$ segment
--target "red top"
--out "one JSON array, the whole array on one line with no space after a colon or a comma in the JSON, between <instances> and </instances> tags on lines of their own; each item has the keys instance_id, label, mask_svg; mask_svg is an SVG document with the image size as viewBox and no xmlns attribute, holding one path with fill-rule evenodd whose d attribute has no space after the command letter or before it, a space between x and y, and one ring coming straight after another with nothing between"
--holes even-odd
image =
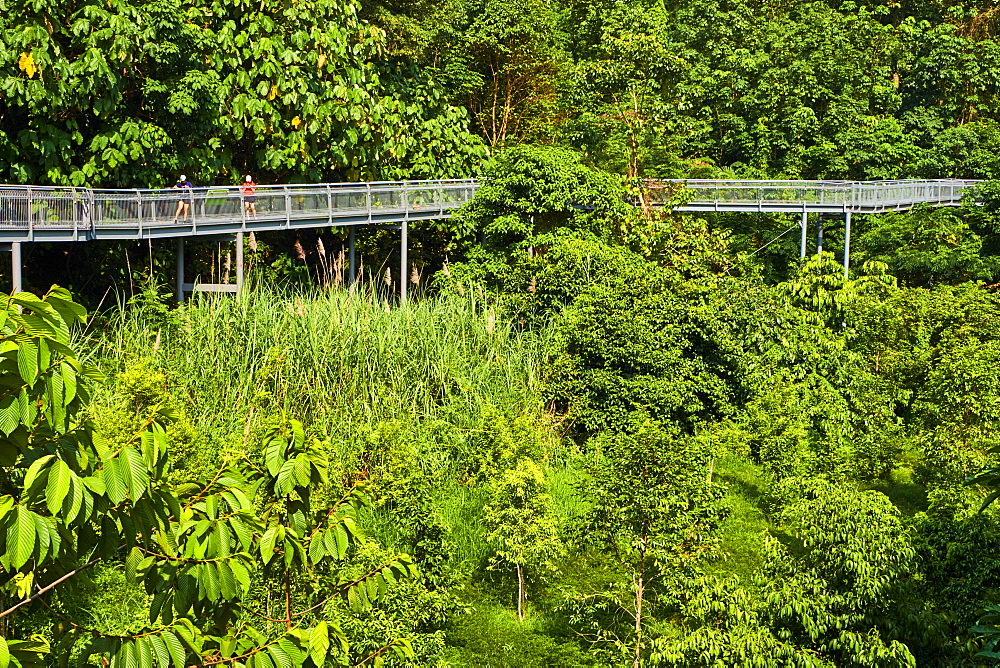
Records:
<instances>
[{"instance_id":1,"label":"red top","mask_svg":"<svg viewBox=\"0 0 1000 668\"><path fill-rule=\"evenodd\" d=\"M244 182L241 186L241 195L251 195L255 192L255 188L256 184L252 182Z\"/></svg>"}]
</instances>

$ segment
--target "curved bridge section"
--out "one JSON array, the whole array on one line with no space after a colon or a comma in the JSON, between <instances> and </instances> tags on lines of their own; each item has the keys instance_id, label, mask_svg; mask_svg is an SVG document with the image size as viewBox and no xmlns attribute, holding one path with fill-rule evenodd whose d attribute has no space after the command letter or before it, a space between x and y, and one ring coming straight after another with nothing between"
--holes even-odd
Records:
<instances>
[{"instance_id":1,"label":"curved bridge section","mask_svg":"<svg viewBox=\"0 0 1000 668\"><path fill-rule=\"evenodd\" d=\"M454 180L259 186L252 195L244 195L239 186L152 190L111 190L0 185L0 242L115 240L179 237L315 227L402 223L406 221L445 218L472 198L478 184L471 180ZM174 218L181 208L178 203L186 203L187 214Z\"/></svg>"},{"instance_id":2,"label":"curved bridge section","mask_svg":"<svg viewBox=\"0 0 1000 668\"><path fill-rule=\"evenodd\" d=\"M840 213L875 213L908 209L922 203L943 206L955 206L959 204L964 192L979 181L947 179L938 180L850 181L704 180L703 179L647 181L646 186L651 205L670 206L676 211L790 212Z\"/></svg>"},{"instance_id":3,"label":"curved bridge section","mask_svg":"<svg viewBox=\"0 0 1000 668\"><path fill-rule=\"evenodd\" d=\"M906 210L920 204L930 204L934 206L958 206L967 191L980 181L948 179L936 180L846 181L688 180L646 181L646 205L670 207L675 211L698 212L767 212L800 214L800 258L806 258L810 214L815 214L817 254L823 252L824 214L841 214L844 220L843 263L845 279L849 276L850 260L851 220L852 213L877 213Z\"/></svg>"}]
</instances>

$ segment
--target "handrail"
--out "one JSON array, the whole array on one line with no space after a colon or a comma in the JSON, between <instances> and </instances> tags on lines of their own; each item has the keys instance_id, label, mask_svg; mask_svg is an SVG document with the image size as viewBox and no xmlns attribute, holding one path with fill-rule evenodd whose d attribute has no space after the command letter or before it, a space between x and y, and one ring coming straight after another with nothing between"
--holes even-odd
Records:
<instances>
[{"instance_id":1,"label":"handrail","mask_svg":"<svg viewBox=\"0 0 1000 668\"><path fill-rule=\"evenodd\" d=\"M248 213L241 185L204 186L187 189L101 189L0 184L0 240L76 240L183 236L335 225L395 224L408 220L447 217L471 199L482 182L475 179L433 179L427 180L336 183L256 185L253 209ZM943 206L959 204L964 191L980 181L952 179L857 181L825 180L800 181L786 180L671 179L645 182L649 200L655 205L670 205L681 211L758 211L877 212L906 209L922 202ZM688 199L677 205L670 199L682 191Z\"/></svg>"},{"instance_id":2,"label":"handrail","mask_svg":"<svg viewBox=\"0 0 1000 668\"><path fill-rule=\"evenodd\" d=\"M907 209L919 203L943 205L955 205L959 203L964 191L980 181L952 179L856 181L817 181L704 179L666 179L658 181L646 181L646 187L654 204L667 205L668 201L656 201L667 191L671 197L683 191L688 195L687 199L673 207L677 210L686 211L712 210L737 211L789 211L793 210L873 212Z\"/></svg>"},{"instance_id":3,"label":"handrail","mask_svg":"<svg viewBox=\"0 0 1000 668\"><path fill-rule=\"evenodd\" d=\"M147 236L183 236L253 230L268 230L343 224L348 225L394 223L406 218L446 217L469 200L480 183L474 179L387 181L363 183L283 184L256 186L253 196L256 205L248 213L242 185L205 186L179 189L97 189L66 187L0 186L0 239L30 240L36 231L42 231L45 238L70 240L65 231L72 230L72 238L143 238Z\"/></svg>"}]
</instances>

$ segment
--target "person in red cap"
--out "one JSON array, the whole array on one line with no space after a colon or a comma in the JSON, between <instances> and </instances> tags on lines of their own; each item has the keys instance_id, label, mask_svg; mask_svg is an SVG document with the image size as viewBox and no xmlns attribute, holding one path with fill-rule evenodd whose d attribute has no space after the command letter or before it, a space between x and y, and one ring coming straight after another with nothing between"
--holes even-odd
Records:
<instances>
[{"instance_id":1,"label":"person in red cap","mask_svg":"<svg viewBox=\"0 0 1000 668\"><path fill-rule=\"evenodd\" d=\"M245 176L245 180L240 189L242 198L244 203L245 214L250 217L256 218L257 214L256 209L256 199L255 194L256 184L253 179L249 174Z\"/></svg>"}]
</instances>

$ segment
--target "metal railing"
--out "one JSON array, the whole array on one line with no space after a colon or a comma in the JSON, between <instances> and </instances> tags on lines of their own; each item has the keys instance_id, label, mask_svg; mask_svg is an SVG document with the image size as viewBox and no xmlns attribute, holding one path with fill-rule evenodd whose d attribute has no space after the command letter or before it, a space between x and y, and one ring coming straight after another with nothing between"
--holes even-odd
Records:
<instances>
[{"instance_id":1,"label":"metal railing","mask_svg":"<svg viewBox=\"0 0 1000 668\"><path fill-rule=\"evenodd\" d=\"M380 223L413 218L445 217L470 200L478 186L476 180L453 180L290 185L256 186L251 194L237 186L202 187L189 189L140 189L120 190L0 185L0 232L23 231L29 240L35 232L71 231L76 239L99 238L102 231L133 232L140 238L144 230L156 228L162 236L171 236L171 229L176 228L176 236L190 235L195 228L206 227L227 231L248 226L260 229L277 229L297 223L312 225L337 224L346 220L351 224Z\"/></svg>"},{"instance_id":2,"label":"metal railing","mask_svg":"<svg viewBox=\"0 0 1000 668\"><path fill-rule=\"evenodd\" d=\"M906 209L920 203L947 205L959 203L965 190L979 182L953 179L934 180L856 181L806 181L672 179L646 182L646 188L653 205L672 205L679 210L808 210L870 212Z\"/></svg>"},{"instance_id":3,"label":"metal railing","mask_svg":"<svg viewBox=\"0 0 1000 668\"><path fill-rule=\"evenodd\" d=\"M7 240L123 238L142 238L147 235L170 236L231 232L249 229L269 230L293 227L397 222L417 218L446 217L471 199L479 186L478 180L447 180L257 186L252 194L245 193L240 186L219 186L184 189L141 189L119 190L0 185L0 238ZM905 209L920 203L951 205L959 203L965 190L979 182L963 180L831 181L677 180L648 181L645 189L652 204L692 211L833 211L874 212Z\"/></svg>"}]
</instances>

